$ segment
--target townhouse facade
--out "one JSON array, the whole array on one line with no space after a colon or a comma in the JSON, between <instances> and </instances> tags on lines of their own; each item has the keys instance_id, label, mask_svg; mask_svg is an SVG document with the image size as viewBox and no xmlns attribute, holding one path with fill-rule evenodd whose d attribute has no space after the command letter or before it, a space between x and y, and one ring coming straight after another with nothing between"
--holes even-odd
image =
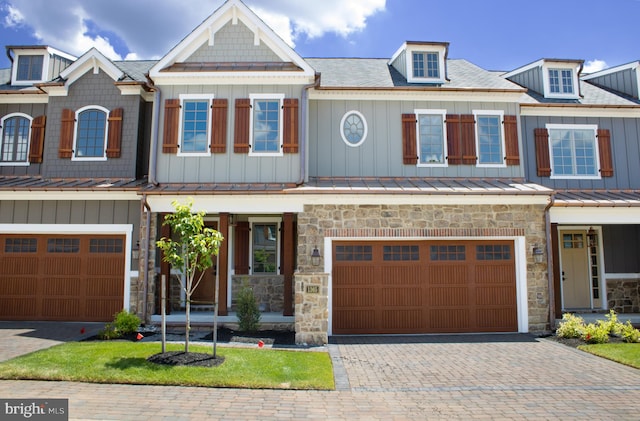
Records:
<instances>
[{"instance_id":1,"label":"townhouse facade","mask_svg":"<svg viewBox=\"0 0 640 421\"><path fill-rule=\"evenodd\" d=\"M193 297L194 322L210 325L216 278L219 282L221 323L234 323L234 297L242 286L253 287L266 324L295 331L299 343L326 343L330 335L349 334L508 332L542 332L551 329L561 311L638 311L637 223L640 111L637 62L581 78L581 61L545 59L507 73L484 70L463 59L449 59L449 43L405 41L389 59L302 58L240 0L229 0L158 61L111 61L95 49L78 58L44 46L9 46L13 68L0 71L0 110L2 141L0 168L0 320L109 320L122 307L137 313L148 323L159 322L160 296L167 296L170 321L184 321L184 295L176 278L182 275L163 261L154 241L172 234L162 222L174 202L193 201L195 210L206 212L205 222L225 236L219 253Z\"/></svg>"}]
</instances>

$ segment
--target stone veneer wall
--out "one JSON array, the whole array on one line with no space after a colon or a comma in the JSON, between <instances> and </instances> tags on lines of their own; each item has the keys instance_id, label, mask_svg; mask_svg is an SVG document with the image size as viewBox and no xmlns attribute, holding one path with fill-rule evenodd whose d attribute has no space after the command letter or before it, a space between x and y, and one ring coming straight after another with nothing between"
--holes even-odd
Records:
<instances>
[{"instance_id":1,"label":"stone veneer wall","mask_svg":"<svg viewBox=\"0 0 640 421\"><path fill-rule=\"evenodd\" d=\"M257 302L262 312L282 312L284 308L284 275L252 275L236 275L232 277L232 304L231 311L235 311L236 297L245 284L252 289Z\"/></svg>"},{"instance_id":2,"label":"stone veneer wall","mask_svg":"<svg viewBox=\"0 0 640 421\"><path fill-rule=\"evenodd\" d=\"M543 263L534 263L531 251L535 243L546 250L544 205L497 205L305 205L304 212L298 214L298 272L295 277L296 298L295 305L297 341L312 343L326 343L328 320L328 290L322 289L321 295L310 298L302 291L309 283L318 284L323 276L315 274L319 268L311 265L310 256L314 247L318 247L322 256L333 251L324 249L324 237L341 238L410 238L487 237L507 237L524 236L526 240L529 330L534 333L549 330L549 290L546 259ZM320 268L325 267L322 261Z\"/></svg>"},{"instance_id":3,"label":"stone veneer wall","mask_svg":"<svg viewBox=\"0 0 640 421\"><path fill-rule=\"evenodd\" d=\"M607 296L608 308L613 310L617 313L640 313L640 282L636 279L607 279Z\"/></svg>"},{"instance_id":4,"label":"stone veneer wall","mask_svg":"<svg viewBox=\"0 0 640 421\"><path fill-rule=\"evenodd\" d=\"M308 344L316 345L328 343L328 298L329 294L328 285L328 274L322 273L307 273L303 274L298 273L294 274L295 294L295 340L297 344Z\"/></svg>"},{"instance_id":5,"label":"stone veneer wall","mask_svg":"<svg viewBox=\"0 0 640 421\"><path fill-rule=\"evenodd\" d=\"M149 241L152 246L146 248L146 236L147 214L142 211L140 219L140 228L139 235L140 241L139 248L140 252L138 261L139 275L135 284L132 278L131 291L131 312L134 312L146 323L150 322L150 318L155 310L156 288L156 249L155 244L158 219L158 215L153 212L150 216L150 237ZM145 277L145 271L148 271L148 278L146 308L146 315L143 314L145 289L144 285ZM145 269L145 260L144 251L149 248L148 265ZM158 278L158 290L160 280Z\"/></svg>"}]
</instances>

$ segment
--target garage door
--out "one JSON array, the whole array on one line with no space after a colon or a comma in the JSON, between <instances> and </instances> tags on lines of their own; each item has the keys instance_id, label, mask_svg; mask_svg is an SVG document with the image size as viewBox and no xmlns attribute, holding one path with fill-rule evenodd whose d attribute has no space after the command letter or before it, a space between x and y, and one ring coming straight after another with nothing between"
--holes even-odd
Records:
<instances>
[{"instance_id":1,"label":"garage door","mask_svg":"<svg viewBox=\"0 0 640 421\"><path fill-rule=\"evenodd\" d=\"M332 329L334 334L450 333L485 332L517 332L516 280L513 241L417 241L408 242L336 242L333 249L332 298Z\"/></svg>"},{"instance_id":2,"label":"garage door","mask_svg":"<svg viewBox=\"0 0 640 421\"><path fill-rule=\"evenodd\" d=\"M0 235L0 320L108 321L113 319L113 315L123 308L124 284L124 236L93 235L89 236L47 235Z\"/></svg>"}]
</instances>

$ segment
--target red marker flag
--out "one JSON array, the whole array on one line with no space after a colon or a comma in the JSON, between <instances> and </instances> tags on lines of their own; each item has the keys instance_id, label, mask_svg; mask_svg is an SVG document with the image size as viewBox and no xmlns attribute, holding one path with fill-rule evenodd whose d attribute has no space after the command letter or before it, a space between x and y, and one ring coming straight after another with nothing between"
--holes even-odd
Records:
<instances>
[{"instance_id":1,"label":"red marker flag","mask_svg":"<svg viewBox=\"0 0 640 421\"><path fill-rule=\"evenodd\" d=\"M263 348L264 344L264 343L261 339L258 343L258 347L261 348Z\"/></svg>"},{"instance_id":2,"label":"red marker flag","mask_svg":"<svg viewBox=\"0 0 640 421\"><path fill-rule=\"evenodd\" d=\"M140 340L145 337L140 333L138 333L136 337L137 340Z\"/></svg>"}]
</instances>

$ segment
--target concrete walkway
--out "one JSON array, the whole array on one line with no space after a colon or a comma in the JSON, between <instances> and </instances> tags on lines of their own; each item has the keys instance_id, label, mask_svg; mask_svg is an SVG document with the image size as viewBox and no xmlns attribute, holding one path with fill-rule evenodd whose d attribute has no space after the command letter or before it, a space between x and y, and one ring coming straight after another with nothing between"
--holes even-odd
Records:
<instances>
[{"instance_id":1,"label":"concrete walkway","mask_svg":"<svg viewBox=\"0 0 640 421\"><path fill-rule=\"evenodd\" d=\"M129 420L202 420L223 419L232 420L255 419L269 420L330 419L404 420L425 419L604 419L630 420L640 418L640 371L590 355L556 343L526 335L467 335L457 336L366 337L362 338L338 337L327 347L333 360L338 390L328 392L276 390L246 390L126 385L107 385L61 382L0 381L0 398L69 398L70 419ZM18 343L33 337L24 332L12 336L0 323L0 359L5 359L5 339Z\"/></svg>"}]
</instances>

